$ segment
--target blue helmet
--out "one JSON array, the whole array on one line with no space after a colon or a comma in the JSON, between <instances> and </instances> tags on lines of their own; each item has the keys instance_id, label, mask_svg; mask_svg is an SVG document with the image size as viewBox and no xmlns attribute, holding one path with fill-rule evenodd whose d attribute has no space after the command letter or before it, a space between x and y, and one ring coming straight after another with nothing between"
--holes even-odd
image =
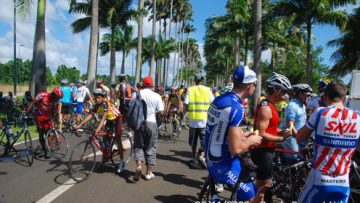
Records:
<instances>
[{"instance_id":1,"label":"blue helmet","mask_svg":"<svg viewBox=\"0 0 360 203\"><path fill-rule=\"evenodd\" d=\"M243 84L253 83L257 81L256 75L254 71L252 70L247 66L240 66L236 68L233 74L234 82L235 82Z\"/></svg>"},{"instance_id":2,"label":"blue helmet","mask_svg":"<svg viewBox=\"0 0 360 203\"><path fill-rule=\"evenodd\" d=\"M321 78L319 81L318 86L319 84L319 88L325 90L327 86L330 82L330 80L326 78Z\"/></svg>"}]
</instances>

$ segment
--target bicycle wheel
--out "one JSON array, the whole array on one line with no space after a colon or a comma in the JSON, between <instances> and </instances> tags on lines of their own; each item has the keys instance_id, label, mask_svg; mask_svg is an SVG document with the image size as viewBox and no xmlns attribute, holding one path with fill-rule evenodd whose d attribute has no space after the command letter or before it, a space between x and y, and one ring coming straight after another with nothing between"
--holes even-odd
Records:
<instances>
[{"instance_id":1,"label":"bicycle wheel","mask_svg":"<svg viewBox=\"0 0 360 203\"><path fill-rule=\"evenodd\" d=\"M186 113L183 118L184 120L184 124L185 128L190 129L189 122L189 117L188 113Z\"/></svg>"},{"instance_id":2,"label":"bicycle wheel","mask_svg":"<svg viewBox=\"0 0 360 203\"><path fill-rule=\"evenodd\" d=\"M49 154L54 157L60 159L64 158L67 154L68 150L68 143L64 135L57 130L55 129L50 129L46 134L45 138L46 140L46 144Z\"/></svg>"},{"instance_id":3,"label":"bicycle wheel","mask_svg":"<svg viewBox=\"0 0 360 203\"><path fill-rule=\"evenodd\" d=\"M24 139L26 150L26 155L28 162L28 163L30 167L33 163L33 148L30 132L27 130L26 130L24 135Z\"/></svg>"},{"instance_id":4,"label":"bicycle wheel","mask_svg":"<svg viewBox=\"0 0 360 203\"><path fill-rule=\"evenodd\" d=\"M198 201L203 202L211 202L211 193L209 177L205 180L205 182L200 192L198 197Z\"/></svg>"},{"instance_id":5,"label":"bicycle wheel","mask_svg":"<svg viewBox=\"0 0 360 203\"><path fill-rule=\"evenodd\" d=\"M70 173L70 177L75 181L79 183L85 181L90 175L93 171L95 167L96 163L96 155L95 148L91 142L91 140L84 140L75 146L71 153L69 161L69 165L68 165Z\"/></svg>"},{"instance_id":6,"label":"bicycle wheel","mask_svg":"<svg viewBox=\"0 0 360 203\"><path fill-rule=\"evenodd\" d=\"M6 152L6 144L7 140L5 131L3 130L0 135L0 156L3 156Z\"/></svg>"}]
</instances>

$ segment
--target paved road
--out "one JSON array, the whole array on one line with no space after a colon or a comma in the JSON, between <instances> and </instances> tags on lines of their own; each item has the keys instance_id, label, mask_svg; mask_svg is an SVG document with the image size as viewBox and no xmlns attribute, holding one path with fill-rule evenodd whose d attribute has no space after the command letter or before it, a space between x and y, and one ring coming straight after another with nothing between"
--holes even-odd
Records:
<instances>
[{"instance_id":1,"label":"paved road","mask_svg":"<svg viewBox=\"0 0 360 203\"><path fill-rule=\"evenodd\" d=\"M183 131L180 140L174 143L165 138L159 139L157 159L157 165L154 171L155 179L148 181L142 179L137 183L132 183L132 177L134 174L135 166L133 162L129 163L125 171L119 176L114 173L115 169L110 165L97 168L90 178L84 182L79 184L74 184L68 175L67 163L68 157L61 161L55 159L43 160L45 159L34 160L34 164L30 167L24 166L21 161L11 162L0 162L0 202L35 202L42 199L46 202L54 198L53 202L162 202L194 202L199 191L207 174L206 170L194 170L188 168L187 163L191 158L190 148L187 143L188 131ZM66 134L71 148L82 139ZM100 161L100 155L96 159ZM35 145L39 144L36 140Z\"/></svg>"}]
</instances>

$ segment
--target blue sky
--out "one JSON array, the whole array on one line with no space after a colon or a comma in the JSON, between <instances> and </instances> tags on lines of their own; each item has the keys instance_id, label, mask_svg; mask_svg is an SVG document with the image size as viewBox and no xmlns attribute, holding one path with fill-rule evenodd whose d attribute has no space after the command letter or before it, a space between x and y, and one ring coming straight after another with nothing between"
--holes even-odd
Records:
<instances>
[{"instance_id":1,"label":"blue sky","mask_svg":"<svg viewBox=\"0 0 360 203\"><path fill-rule=\"evenodd\" d=\"M89 41L89 31L76 35L71 32L70 25L75 19L82 17L81 15L68 14L68 0L47 0L46 23L46 36L47 64L55 74L58 65L62 64L78 67L82 73L86 73ZM201 54L203 52L202 48L205 31L204 21L210 16L221 15L225 14L226 10L225 8L226 0L189 0L192 4L194 13L193 16L193 23L197 31L190 36L198 40ZM13 0L2 0L2 5L0 8L0 61L3 63L13 58ZM32 51L35 27L36 7L36 3L33 4L31 15L24 19L17 18L17 53L21 58L28 59L32 59ZM316 26L312 32L316 37L315 46L324 46L324 51L321 56L324 60L325 64L331 65L334 63L330 59L331 54L334 52L334 48L327 48L326 43L330 40L339 36L339 32L337 28L333 26ZM109 74L109 64L110 55L99 56L98 67L99 74ZM134 50L126 59L126 73L132 75L132 59L136 54ZM151 22L144 20L144 36L151 34ZM121 55L120 51L116 56L116 61L117 73L120 73ZM270 57L270 53L266 52L262 55L265 59ZM146 74L149 66L145 63L143 72ZM136 31L136 21L131 21L130 24L134 26ZM100 36L109 30L101 29ZM138 1L134 0L133 7L136 7ZM346 9L351 11L352 7ZM173 59L173 53L170 58Z\"/></svg>"}]
</instances>

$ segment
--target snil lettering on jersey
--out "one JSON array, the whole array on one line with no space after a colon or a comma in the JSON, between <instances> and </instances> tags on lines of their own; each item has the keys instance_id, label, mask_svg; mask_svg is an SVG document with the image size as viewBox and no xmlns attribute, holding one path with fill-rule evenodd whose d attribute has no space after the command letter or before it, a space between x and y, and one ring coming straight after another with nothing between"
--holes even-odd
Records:
<instances>
[{"instance_id":1,"label":"snil lettering on jersey","mask_svg":"<svg viewBox=\"0 0 360 203\"><path fill-rule=\"evenodd\" d=\"M357 123L356 122L352 123L338 123L334 121L330 121L325 128L325 130L329 131L336 132L339 130L340 130L340 134L346 133L347 132L351 133L355 133L357 132L356 125L357 127Z\"/></svg>"}]
</instances>

